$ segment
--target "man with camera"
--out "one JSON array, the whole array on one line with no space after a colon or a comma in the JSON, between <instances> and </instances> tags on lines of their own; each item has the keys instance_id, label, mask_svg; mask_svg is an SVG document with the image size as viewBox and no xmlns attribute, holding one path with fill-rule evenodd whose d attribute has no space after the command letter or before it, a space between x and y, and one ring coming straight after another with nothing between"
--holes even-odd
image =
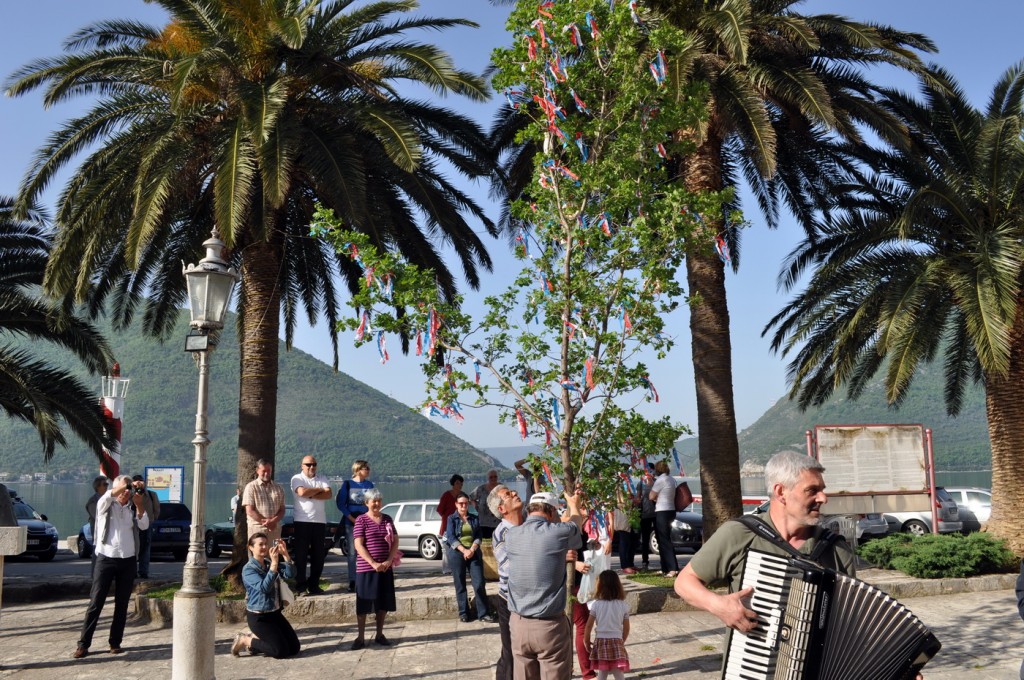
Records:
<instances>
[{"instance_id":1,"label":"man with camera","mask_svg":"<svg viewBox=\"0 0 1024 680\"><path fill-rule=\"evenodd\" d=\"M143 506L143 496L136 494L131 478L122 474L114 480L113 487L98 499L96 509L96 532L94 536L96 558L89 604L77 648L73 655L76 660L87 656L98 621L112 584L115 589L114 611L108 641L111 654L122 653L121 643L127 618L127 611L136 575L140 530L148 529L150 520Z\"/></svg>"},{"instance_id":2,"label":"man with camera","mask_svg":"<svg viewBox=\"0 0 1024 680\"><path fill-rule=\"evenodd\" d=\"M136 475L132 477L135 494L141 496L143 508L151 524L160 517L160 500L153 491L147 489L145 480L142 475ZM139 532L140 543L138 553L138 577L144 579L149 578L149 571L152 535L153 528L148 528Z\"/></svg>"}]
</instances>

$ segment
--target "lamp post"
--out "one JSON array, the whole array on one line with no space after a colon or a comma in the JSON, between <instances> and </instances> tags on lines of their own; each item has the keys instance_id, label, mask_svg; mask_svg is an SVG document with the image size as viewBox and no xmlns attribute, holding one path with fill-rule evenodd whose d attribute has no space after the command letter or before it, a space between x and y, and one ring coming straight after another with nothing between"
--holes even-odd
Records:
<instances>
[{"instance_id":1,"label":"lamp post","mask_svg":"<svg viewBox=\"0 0 1024 680\"><path fill-rule=\"evenodd\" d=\"M215 227L210 238L202 244L207 254L198 264L183 267L190 301L191 329L186 339L185 350L198 355L199 379L194 445L195 449L193 483L192 522L188 555L183 570L183 586L174 596L173 619L172 675L173 680L214 680L215 594L210 587L204 546L206 474L206 451L209 443L207 425L207 403L209 379L209 360L216 343L211 333L223 328L223 320L233 288L240 276L223 258L224 245Z\"/></svg>"}]
</instances>

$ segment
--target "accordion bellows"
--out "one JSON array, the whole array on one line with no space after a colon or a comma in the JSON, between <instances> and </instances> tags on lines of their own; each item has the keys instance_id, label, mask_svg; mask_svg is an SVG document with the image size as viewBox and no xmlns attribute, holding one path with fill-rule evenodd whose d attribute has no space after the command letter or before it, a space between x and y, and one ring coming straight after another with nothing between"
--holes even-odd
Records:
<instances>
[{"instance_id":1,"label":"accordion bellows","mask_svg":"<svg viewBox=\"0 0 1024 680\"><path fill-rule=\"evenodd\" d=\"M804 560L749 550L741 588L754 587L749 607L760 617L757 627L748 634L733 632L725 657L722 678L744 680L781 679L798 680L912 680L924 665L939 651L941 644L931 632L910 610L882 591L864 582Z\"/></svg>"}]
</instances>

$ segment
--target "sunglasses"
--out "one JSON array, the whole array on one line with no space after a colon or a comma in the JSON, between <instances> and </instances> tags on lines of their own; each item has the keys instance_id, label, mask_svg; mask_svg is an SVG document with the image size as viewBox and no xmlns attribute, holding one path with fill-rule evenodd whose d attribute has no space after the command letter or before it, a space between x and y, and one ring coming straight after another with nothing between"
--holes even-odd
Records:
<instances>
[{"instance_id":1,"label":"sunglasses","mask_svg":"<svg viewBox=\"0 0 1024 680\"><path fill-rule=\"evenodd\" d=\"M308 467L317 467L317 463L302 463L303 466Z\"/></svg>"}]
</instances>

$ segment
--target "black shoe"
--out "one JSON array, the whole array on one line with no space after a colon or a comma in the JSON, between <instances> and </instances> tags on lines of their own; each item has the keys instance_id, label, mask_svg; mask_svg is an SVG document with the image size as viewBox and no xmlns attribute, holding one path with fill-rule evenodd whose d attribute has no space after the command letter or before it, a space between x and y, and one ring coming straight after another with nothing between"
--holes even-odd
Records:
<instances>
[{"instance_id":1,"label":"black shoe","mask_svg":"<svg viewBox=\"0 0 1024 680\"><path fill-rule=\"evenodd\" d=\"M460 615L459 619L463 622L467 622L467 623L471 621L470 617L468 615L462 614L464 615Z\"/></svg>"},{"instance_id":2,"label":"black shoe","mask_svg":"<svg viewBox=\"0 0 1024 680\"><path fill-rule=\"evenodd\" d=\"M365 647L365 643L363 639L358 639L353 642L351 646L351 650L355 651L363 649Z\"/></svg>"},{"instance_id":3,"label":"black shoe","mask_svg":"<svg viewBox=\"0 0 1024 680\"><path fill-rule=\"evenodd\" d=\"M391 642L381 633L376 635L375 640L376 644L383 646L390 646Z\"/></svg>"},{"instance_id":4,"label":"black shoe","mask_svg":"<svg viewBox=\"0 0 1024 680\"><path fill-rule=\"evenodd\" d=\"M492 614L489 613L479 619L482 623L497 623L497 618Z\"/></svg>"},{"instance_id":5,"label":"black shoe","mask_svg":"<svg viewBox=\"0 0 1024 680\"><path fill-rule=\"evenodd\" d=\"M350 581L349 584L349 591L350 593L354 593L356 592L355 581Z\"/></svg>"},{"instance_id":6,"label":"black shoe","mask_svg":"<svg viewBox=\"0 0 1024 680\"><path fill-rule=\"evenodd\" d=\"M318 587L312 587L307 591L310 596L315 596L323 594L325 591Z\"/></svg>"}]
</instances>

